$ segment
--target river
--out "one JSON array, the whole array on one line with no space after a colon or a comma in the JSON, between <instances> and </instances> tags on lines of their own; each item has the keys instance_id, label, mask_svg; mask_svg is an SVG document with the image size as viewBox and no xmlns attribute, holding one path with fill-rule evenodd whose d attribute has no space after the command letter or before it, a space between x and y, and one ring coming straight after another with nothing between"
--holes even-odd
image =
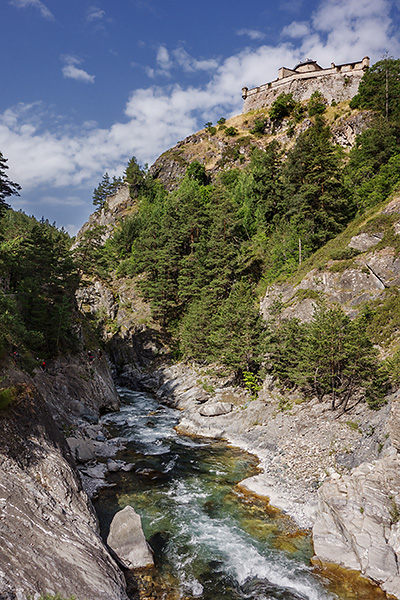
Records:
<instances>
[{"instance_id":1,"label":"river","mask_svg":"<svg viewBox=\"0 0 400 600\"><path fill-rule=\"evenodd\" d=\"M151 395L125 389L120 390L122 404L120 412L103 416L103 422L112 435L125 438L127 445L117 458L134 464L133 471L112 473L107 480L114 486L104 488L95 502L103 535L106 539L112 516L127 505L132 505L141 516L144 532L154 552L156 567L153 571L139 577L143 597L151 596L158 599L243 600L370 600L385 597L379 589L342 572L323 573L309 565L313 553L310 535L296 529L290 519L273 509L264 501L241 493L235 486L241 480L257 473L257 458L219 441L179 435L174 429L179 420L179 411L162 405Z\"/></svg>"}]
</instances>

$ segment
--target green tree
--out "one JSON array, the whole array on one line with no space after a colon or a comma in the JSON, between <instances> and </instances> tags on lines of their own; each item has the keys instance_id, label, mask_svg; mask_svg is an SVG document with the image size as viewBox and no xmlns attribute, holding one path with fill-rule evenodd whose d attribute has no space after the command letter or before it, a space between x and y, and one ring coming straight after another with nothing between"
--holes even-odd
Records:
<instances>
[{"instance_id":1,"label":"green tree","mask_svg":"<svg viewBox=\"0 0 400 600\"><path fill-rule=\"evenodd\" d=\"M209 337L209 342L215 359L229 367L235 374L238 381L242 380L244 372L257 372L261 361L264 325L258 309L254 302L254 297L251 286L246 281L240 281L234 284L228 297L220 306L213 320L212 331Z\"/></svg>"},{"instance_id":2,"label":"green tree","mask_svg":"<svg viewBox=\"0 0 400 600\"><path fill-rule=\"evenodd\" d=\"M121 185L123 179L113 176L112 180L107 172L103 176L102 181L95 189L93 193L93 205L98 207L99 210L105 208L108 197L116 193Z\"/></svg>"},{"instance_id":3,"label":"green tree","mask_svg":"<svg viewBox=\"0 0 400 600\"><path fill-rule=\"evenodd\" d=\"M377 375L378 363L378 354L366 332L366 316L362 315L357 320L351 321L341 307L327 307L322 305L317 308L308 332L306 355L309 366L308 375L309 382L320 401L329 393L332 410L341 407L345 412L351 399L356 403L362 398L369 398L369 392Z\"/></svg>"},{"instance_id":4,"label":"green tree","mask_svg":"<svg viewBox=\"0 0 400 600\"><path fill-rule=\"evenodd\" d=\"M6 174L6 170L10 167L6 164L8 161L0 151L0 217L5 213L3 212L9 208L9 206L6 201L6 198L15 195L19 196L19 192L21 189L20 185L16 183L11 181Z\"/></svg>"},{"instance_id":5,"label":"green tree","mask_svg":"<svg viewBox=\"0 0 400 600\"><path fill-rule=\"evenodd\" d=\"M207 185L208 181L208 177L206 173L205 167L199 162L195 160L189 166L186 171L186 175L191 179L196 181L202 185Z\"/></svg>"},{"instance_id":6,"label":"green tree","mask_svg":"<svg viewBox=\"0 0 400 600\"><path fill-rule=\"evenodd\" d=\"M269 111L269 115L272 120L281 120L286 117L290 116L296 105L294 98L292 93L281 93L274 102L273 102Z\"/></svg>"},{"instance_id":7,"label":"green tree","mask_svg":"<svg viewBox=\"0 0 400 600\"><path fill-rule=\"evenodd\" d=\"M377 351L367 333L367 325L368 315L363 313L358 319L351 321L340 306L329 307L321 303L316 309L311 323L300 323L297 319L282 320L277 317L270 322L267 346L272 373L279 378L281 384L287 387L295 386L309 394L315 394L321 403L327 396L330 400L332 410L340 408L344 411L362 400L366 400L371 407L376 408L381 404L386 383L379 371Z\"/></svg>"},{"instance_id":8,"label":"green tree","mask_svg":"<svg viewBox=\"0 0 400 600\"><path fill-rule=\"evenodd\" d=\"M130 196L135 199L139 194L143 188L145 184L145 173L140 167L134 155L130 160L124 173L125 181L129 184Z\"/></svg>"},{"instance_id":9,"label":"green tree","mask_svg":"<svg viewBox=\"0 0 400 600\"><path fill-rule=\"evenodd\" d=\"M387 121L400 121L400 108L398 99L400 94L400 59L395 59L391 57L382 59L367 69L360 83L358 93L350 102L350 108L369 109L373 110L384 116Z\"/></svg>"},{"instance_id":10,"label":"green tree","mask_svg":"<svg viewBox=\"0 0 400 600\"><path fill-rule=\"evenodd\" d=\"M349 194L344 184L342 171L344 158L342 152L333 145L330 130L321 117L316 117L316 124L300 135L294 148L289 152L283 171L283 180L285 187L284 209L286 222L290 222L298 228L304 241L311 249L315 250L341 231L354 214L354 209L351 203Z\"/></svg>"},{"instance_id":11,"label":"green tree","mask_svg":"<svg viewBox=\"0 0 400 600\"><path fill-rule=\"evenodd\" d=\"M106 278L108 274L107 263L107 257L104 251L105 238L104 237L106 227L101 225L95 225L87 229L79 240L73 252L73 256L78 268L80 277L83 273L93 275L95 274L101 278Z\"/></svg>"},{"instance_id":12,"label":"green tree","mask_svg":"<svg viewBox=\"0 0 400 600\"><path fill-rule=\"evenodd\" d=\"M327 103L326 99L320 91L316 90L312 94L308 103L307 106L309 116L313 116L322 114L326 109Z\"/></svg>"},{"instance_id":13,"label":"green tree","mask_svg":"<svg viewBox=\"0 0 400 600\"><path fill-rule=\"evenodd\" d=\"M365 189L370 189L374 179L380 172L381 168L387 171L387 162L400 153L400 134L399 125L392 123L386 123L382 117L378 117L370 128L357 136L355 145L350 152L350 160L344 171L345 178L348 188L352 191L358 210L361 211L373 205L370 201L365 198ZM393 180L393 173L390 173L390 180Z\"/></svg>"}]
</instances>

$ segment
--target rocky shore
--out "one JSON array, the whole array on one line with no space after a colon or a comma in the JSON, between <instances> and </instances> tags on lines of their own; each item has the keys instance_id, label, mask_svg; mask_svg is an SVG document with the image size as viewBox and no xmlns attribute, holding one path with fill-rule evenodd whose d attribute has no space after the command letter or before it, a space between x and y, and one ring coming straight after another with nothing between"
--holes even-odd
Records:
<instances>
[{"instance_id":1,"label":"rocky shore","mask_svg":"<svg viewBox=\"0 0 400 600\"><path fill-rule=\"evenodd\" d=\"M271 504L288 514L300 528L312 530L316 557L324 562L331 562L360 572L380 585L384 591L400 599L400 576L398 566L400 551L400 458L398 452L400 402L396 393L380 411L372 411L364 404L358 404L349 412L342 414L331 411L328 404L320 403L315 399L306 402L295 396L282 396L271 381L266 381L256 400L224 377L217 377L195 366L177 364L159 369L141 383L155 392L159 400L182 410L179 431L188 434L224 439L231 444L257 455L260 461L260 474L241 482L240 487L256 495L268 498Z\"/></svg>"},{"instance_id":2,"label":"rocky shore","mask_svg":"<svg viewBox=\"0 0 400 600\"><path fill-rule=\"evenodd\" d=\"M96 424L102 411L118 409L119 402L108 364L88 364L82 355L67 360L50 363L46 372L38 370L32 377L17 366L5 365L1 374L13 397L11 405L0 413L0 535L2 542L0 549L0 598L7 600L22 600L48 594L68 598L72 596L89 600L127 600L125 578L101 538L96 514L76 468L80 461L90 459L90 450L112 452L115 441L111 445L102 438L102 432ZM75 447L66 443L66 438L80 440Z\"/></svg>"}]
</instances>

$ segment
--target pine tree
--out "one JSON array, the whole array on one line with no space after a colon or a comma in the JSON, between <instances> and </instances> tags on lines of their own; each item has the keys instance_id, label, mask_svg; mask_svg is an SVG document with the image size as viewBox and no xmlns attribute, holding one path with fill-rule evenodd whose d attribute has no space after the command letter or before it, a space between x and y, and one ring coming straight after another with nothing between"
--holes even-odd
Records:
<instances>
[{"instance_id":1,"label":"pine tree","mask_svg":"<svg viewBox=\"0 0 400 600\"><path fill-rule=\"evenodd\" d=\"M382 59L376 63L366 71L360 83L358 93L350 102L350 108L368 109L375 110L380 114L388 121L393 121L400 122L400 109L398 100L400 92L400 59L395 59L391 57Z\"/></svg>"},{"instance_id":2,"label":"pine tree","mask_svg":"<svg viewBox=\"0 0 400 600\"><path fill-rule=\"evenodd\" d=\"M332 144L330 128L325 124L321 117L316 117L316 124L300 135L294 148L290 151L284 168L283 179L285 186L285 222L292 222L299 230L300 237L304 237L306 242L315 250L341 231L354 213L354 209L351 204L349 195L344 185L342 174L343 156L337 148Z\"/></svg>"},{"instance_id":3,"label":"pine tree","mask_svg":"<svg viewBox=\"0 0 400 600\"><path fill-rule=\"evenodd\" d=\"M114 176L111 180L107 171L103 176L102 180L98 186L94 189L93 194L93 205L98 207L99 210L105 208L108 197L116 193L121 185L122 179Z\"/></svg>"},{"instance_id":4,"label":"pine tree","mask_svg":"<svg viewBox=\"0 0 400 600\"><path fill-rule=\"evenodd\" d=\"M16 183L11 181L6 174L6 170L9 168L7 164L8 160L3 155L0 151L0 218L4 213L4 211L10 208L5 199L9 197L14 195L19 196L19 191L21 190L21 186Z\"/></svg>"},{"instance_id":5,"label":"pine tree","mask_svg":"<svg viewBox=\"0 0 400 600\"><path fill-rule=\"evenodd\" d=\"M239 281L233 286L228 298L220 304L218 311L213 320L212 331L209 336L209 341L215 359L221 362L234 371L238 380L242 380L243 372L247 371L254 372L259 368L262 354L261 350L264 326L257 307L254 303L254 298L251 286L246 281Z\"/></svg>"}]
</instances>

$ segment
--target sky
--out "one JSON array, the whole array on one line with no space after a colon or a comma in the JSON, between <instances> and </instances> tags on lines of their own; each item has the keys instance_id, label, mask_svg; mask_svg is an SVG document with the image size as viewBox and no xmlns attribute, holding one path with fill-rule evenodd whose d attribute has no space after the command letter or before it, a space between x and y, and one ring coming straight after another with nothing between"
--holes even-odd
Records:
<instances>
[{"instance_id":1,"label":"sky","mask_svg":"<svg viewBox=\"0 0 400 600\"><path fill-rule=\"evenodd\" d=\"M40 219L44 218L75 235L94 210L91 195L105 174L121 176L133 155L141 165L151 165L160 154L187 136L203 128L205 123L242 113L241 88L257 86L275 79L281 66L292 68L307 57L316 60L322 67L360 60L369 55L372 64L386 55L400 58L400 0L240 0L70 0L0 0L0 37L2 44L0 99L0 151L8 162L7 176L22 187L20 196L7 199L12 207Z\"/></svg>"}]
</instances>

